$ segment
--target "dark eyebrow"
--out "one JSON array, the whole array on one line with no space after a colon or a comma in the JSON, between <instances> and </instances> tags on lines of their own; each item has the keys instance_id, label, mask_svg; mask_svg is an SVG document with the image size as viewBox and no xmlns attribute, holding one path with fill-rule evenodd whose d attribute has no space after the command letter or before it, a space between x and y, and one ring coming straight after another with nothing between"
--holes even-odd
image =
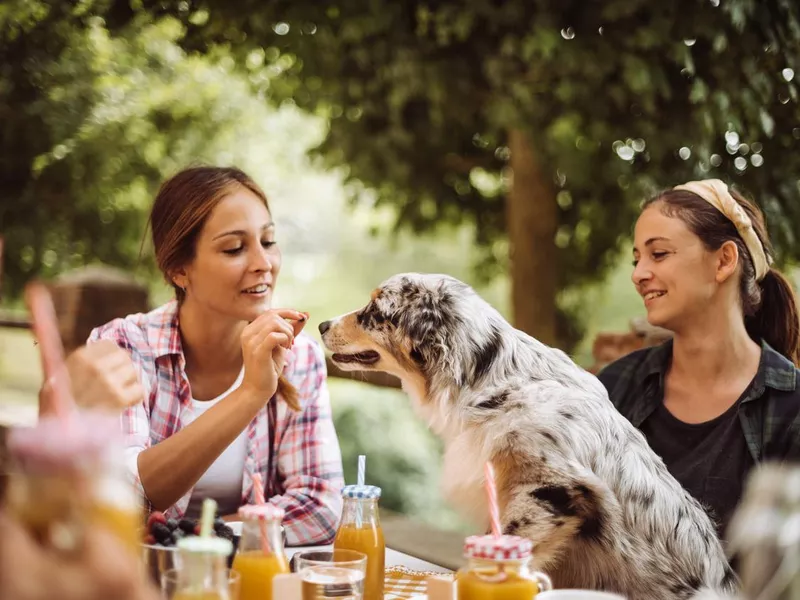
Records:
<instances>
[{"instance_id":1,"label":"dark eyebrow","mask_svg":"<svg viewBox=\"0 0 800 600\"><path fill-rule=\"evenodd\" d=\"M658 241L663 241L670 242L669 238L661 236L657 236L648 239L644 244L645 247L647 247ZM635 247L631 250L634 254L640 251Z\"/></svg>"},{"instance_id":2,"label":"dark eyebrow","mask_svg":"<svg viewBox=\"0 0 800 600\"><path fill-rule=\"evenodd\" d=\"M224 232L214 237L212 240L213 241L223 237L230 236L244 236L248 234L248 232L244 230L232 230L230 231ZM274 228L274 223L270 222L262 227L261 230L263 232L271 228Z\"/></svg>"},{"instance_id":3,"label":"dark eyebrow","mask_svg":"<svg viewBox=\"0 0 800 600\"><path fill-rule=\"evenodd\" d=\"M658 237L653 237L648 239L645 243L646 244L643 245L648 246L655 242L660 241L670 241L669 238L661 236L656 236Z\"/></svg>"}]
</instances>

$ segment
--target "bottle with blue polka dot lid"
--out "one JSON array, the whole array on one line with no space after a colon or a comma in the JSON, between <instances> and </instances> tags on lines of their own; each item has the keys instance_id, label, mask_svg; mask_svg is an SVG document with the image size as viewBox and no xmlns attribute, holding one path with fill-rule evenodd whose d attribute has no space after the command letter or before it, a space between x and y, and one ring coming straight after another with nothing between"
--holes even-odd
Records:
<instances>
[{"instance_id":1,"label":"bottle with blue polka dot lid","mask_svg":"<svg viewBox=\"0 0 800 600\"><path fill-rule=\"evenodd\" d=\"M379 515L379 502L382 488L364 484L364 475L365 457L359 456L358 484L345 486L342 491L344 503L341 521L334 542L334 549L346 549L364 553L367 557L367 571L364 589L363 600L382 600L385 574L385 543Z\"/></svg>"}]
</instances>

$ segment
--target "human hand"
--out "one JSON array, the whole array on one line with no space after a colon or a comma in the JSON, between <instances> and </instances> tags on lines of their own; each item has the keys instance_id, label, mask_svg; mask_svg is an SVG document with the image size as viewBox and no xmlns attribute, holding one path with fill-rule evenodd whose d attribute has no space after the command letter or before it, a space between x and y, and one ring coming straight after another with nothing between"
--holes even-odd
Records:
<instances>
[{"instance_id":1,"label":"human hand","mask_svg":"<svg viewBox=\"0 0 800 600\"><path fill-rule=\"evenodd\" d=\"M266 399L271 398L276 392L279 379L286 362L286 352L291 348L295 338L302 330L308 318L306 314L290 309L272 309L267 311L245 327L241 335L241 339L245 371L242 387Z\"/></svg>"}]
</instances>

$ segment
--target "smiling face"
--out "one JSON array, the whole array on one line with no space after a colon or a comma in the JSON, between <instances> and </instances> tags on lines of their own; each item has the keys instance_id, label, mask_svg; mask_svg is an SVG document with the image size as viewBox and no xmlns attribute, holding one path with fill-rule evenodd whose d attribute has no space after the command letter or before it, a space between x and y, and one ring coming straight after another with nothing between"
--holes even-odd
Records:
<instances>
[{"instance_id":1,"label":"smiling face","mask_svg":"<svg viewBox=\"0 0 800 600\"><path fill-rule=\"evenodd\" d=\"M699 237L694 234L680 218L664 215L662 202L654 202L643 211L636 223L634 241L634 269L632 278L637 290L644 300L649 324L676 331L686 321L710 309L720 286L720 251L711 252L706 249Z\"/></svg>"},{"instance_id":2,"label":"smiling face","mask_svg":"<svg viewBox=\"0 0 800 600\"><path fill-rule=\"evenodd\" d=\"M275 241L275 229L270 213L263 200L244 186L234 185L229 193L216 204L197 237L193 259L174 274L172 280L180 287L186 289L185 304L210 312L240 320L251 321L270 308L275 284L281 267L281 254Z\"/></svg>"}]
</instances>

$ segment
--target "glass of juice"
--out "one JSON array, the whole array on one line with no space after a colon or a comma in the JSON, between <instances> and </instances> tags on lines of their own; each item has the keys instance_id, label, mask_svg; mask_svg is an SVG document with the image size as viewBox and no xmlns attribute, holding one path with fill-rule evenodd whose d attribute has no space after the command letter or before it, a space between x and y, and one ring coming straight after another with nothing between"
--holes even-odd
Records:
<instances>
[{"instance_id":1,"label":"glass of juice","mask_svg":"<svg viewBox=\"0 0 800 600\"><path fill-rule=\"evenodd\" d=\"M542 573L531 571L529 567L532 550L532 544L530 540L516 536L502 535L469 536L465 541L464 550L467 565L457 572L456 577L457 600L532 600L538 593L552 589L552 584L548 576Z\"/></svg>"},{"instance_id":2,"label":"glass of juice","mask_svg":"<svg viewBox=\"0 0 800 600\"><path fill-rule=\"evenodd\" d=\"M5 497L7 509L41 541L58 546L67 546L78 542L83 526L102 525L117 536L132 552L138 553L143 523L141 502L125 469L122 442L118 419L106 413L81 411L67 417L43 416L35 427L14 429L9 433L7 445L12 467L9 472Z\"/></svg>"},{"instance_id":3,"label":"glass of juice","mask_svg":"<svg viewBox=\"0 0 800 600\"><path fill-rule=\"evenodd\" d=\"M343 549L335 549L331 551L309 551L295 554L295 564L302 581L302 600L363 600L364 584L366 576L367 558L365 554L356 551Z\"/></svg>"},{"instance_id":4,"label":"glass of juice","mask_svg":"<svg viewBox=\"0 0 800 600\"><path fill-rule=\"evenodd\" d=\"M248 505L240 507L238 514L242 520L242 531L237 552L231 568L241 575L241 587L240 600L272 600L272 582L274 575L290 573L288 561L284 553L281 527L284 511L279 507L270 504Z\"/></svg>"},{"instance_id":5,"label":"glass of juice","mask_svg":"<svg viewBox=\"0 0 800 600\"><path fill-rule=\"evenodd\" d=\"M353 550L367 555L366 576L364 584L364 600L382 600L384 592L385 566L385 543L380 521L378 504L381 494L381 488L367 485L350 485L344 487L342 493L344 501L341 523L334 540L334 549Z\"/></svg>"},{"instance_id":6,"label":"glass of juice","mask_svg":"<svg viewBox=\"0 0 800 600\"><path fill-rule=\"evenodd\" d=\"M161 580L162 591L168 600L238 600L241 577L239 573L227 568L227 558L233 550L233 545L229 540L213 536L189 536L179 540L177 546L180 558L180 568L163 573ZM233 587L231 583L232 577L234 581Z\"/></svg>"}]
</instances>

